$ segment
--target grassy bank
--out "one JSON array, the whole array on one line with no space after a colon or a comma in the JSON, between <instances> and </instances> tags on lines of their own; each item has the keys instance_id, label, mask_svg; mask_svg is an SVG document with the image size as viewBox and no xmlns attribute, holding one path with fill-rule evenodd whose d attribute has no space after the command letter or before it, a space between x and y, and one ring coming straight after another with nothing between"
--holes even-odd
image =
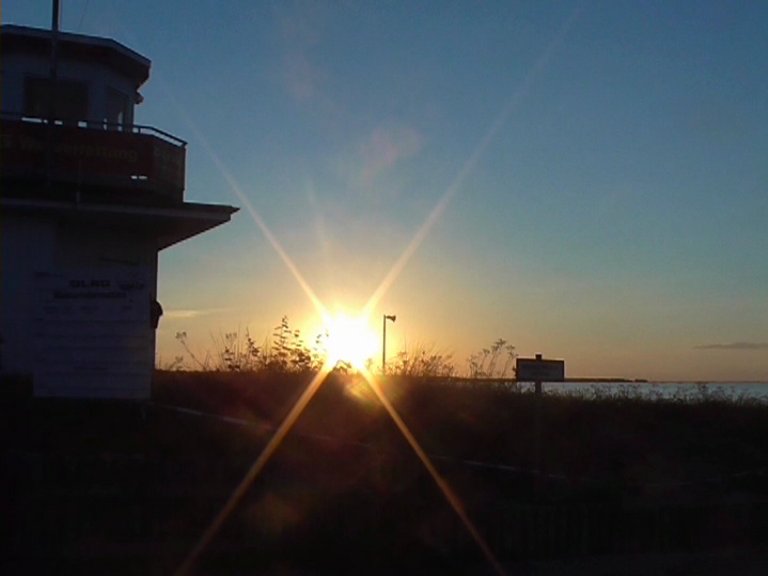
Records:
<instances>
[{"instance_id":1,"label":"grassy bank","mask_svg":"<svg viewBox=\"0 0 768 576\"><path fill-rule=\"evenodd\" d=\"M442 476L448 481L491 549L506 564L533 559L712 549L767 544L768 524L768 406L707 396L691 401L646 401L630 396L607 398L537 397L505 386L447 384L440 380L398 378L382 382L382 389ZM8 566L96 573L169 573L177 566L247 470L307 384L308 376L223 373L160 372L156 375L151 405L92 402L3 402L4 476L6 535L2 557ZM198 564L200 573L433 572L487 571L487 564L460 521L365 382L337 375L325 383ZM542 435L536 441L537 417Z\"/></svg>"},{"instance_id":2,"label":"grassy bank","mask_svg":"<svg viewBox=\"0 0 768 576\"><path fill-rule=\"evenodd\" d=\"M473 460L517 468L521 474L533 471L535 455L533 451L536 411L541 411L541 462L544 473L574 485L601 482L615 487L623 497L649 495L680 483L701 484L707 479L760 471L768 466L768 451L763 447L768 427L768 405L703 393L685 400L679 398L646 400L633 395L603 396L591 394L585 397L545 395L539 404L535 395L511 387L482 384L457 386L440 379L391 378L382 383L383 390L426 451L449 460ZM272 426L277 425L303 389L306 380L300 376L273 379L242 374L159 373L156 381L155 398L158 403L188 407ZM325 383L296 427L296 433L327 436L338 441L357 443L397 442L399 436L386 413L365 384L351 377L336 377Z\"/></svg>"}]
</instances>

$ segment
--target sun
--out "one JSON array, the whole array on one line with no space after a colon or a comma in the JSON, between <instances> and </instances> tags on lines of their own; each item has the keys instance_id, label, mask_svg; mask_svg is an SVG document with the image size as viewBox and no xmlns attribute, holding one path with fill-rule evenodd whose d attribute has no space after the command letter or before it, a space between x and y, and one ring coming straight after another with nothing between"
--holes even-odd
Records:
<instances>
[{"instance_id":1,"label":"sun","mask_svg":"<svg viewBox=\"0 0 768 576\"><path fill-rule=\"evenodd\" d=\"M324 331L327 336L325 343L327 364L334 366L340 362L348 363L358 370L365 369L368 362L377 351L378 343L378 336L370 327L368 318L363 316L350 316L344 313L340 313L333 316L326 317L324 321Z\"/></svg>"}]
</instances>

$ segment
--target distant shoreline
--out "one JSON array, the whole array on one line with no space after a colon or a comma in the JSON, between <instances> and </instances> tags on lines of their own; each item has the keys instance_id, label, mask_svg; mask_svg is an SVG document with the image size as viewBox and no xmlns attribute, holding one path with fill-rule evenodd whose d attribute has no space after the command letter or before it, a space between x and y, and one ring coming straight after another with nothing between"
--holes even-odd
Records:
<instances>
[{"instance_id":1,"label":"distant shoreline","mask_svg":"<svg viewBox=\"0 0 768 576\"><path fill-rule=\"evenodd\" d=\"M732 385L736 384L755 385L768 385L768 380L653 380L641 378L629 379L631 378L607 377L566 377L562 383L597 384L638 384L661 385L671 384L686 385ZM427 378L467 382L487 383L494 382L512 382L524 384L531 383L527 380L518 380L513 377L504 377L474 378L458 376L443 377L439 376L426 377ZM543 382L556 384L557 382Z\"/></svg>"}]
</instances>

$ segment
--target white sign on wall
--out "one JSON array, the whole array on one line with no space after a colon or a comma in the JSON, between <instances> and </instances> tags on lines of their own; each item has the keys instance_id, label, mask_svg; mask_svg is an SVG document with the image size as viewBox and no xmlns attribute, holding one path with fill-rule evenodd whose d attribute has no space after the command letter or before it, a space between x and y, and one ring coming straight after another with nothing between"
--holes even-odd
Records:
<instances>
[{"instance_id":1,"label":"white sign on wall","mask_svg":"<svg viewBox=\"0 0 768 576\"><path fill-rule=\"evenodd\" d=\"M155 341L149 319L150 299L145 270L102 269L79 270L58 274L38 274L36 278L37 300L35 319L35 349L34 391L36 396L95 398L149 398Z\"/></svg>"}]
</instances>

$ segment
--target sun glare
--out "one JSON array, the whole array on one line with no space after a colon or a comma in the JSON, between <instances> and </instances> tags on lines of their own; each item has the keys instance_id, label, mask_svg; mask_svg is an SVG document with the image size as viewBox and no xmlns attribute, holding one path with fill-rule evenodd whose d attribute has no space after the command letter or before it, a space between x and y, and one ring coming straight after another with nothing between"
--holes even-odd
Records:
<instances>
[{"instance_id":1,"label":"sun glare","mask_svg":"<svg viewBox=\"0 0 768 576\"><path fill-rule=\"evenodd\" d=\"M378 342L378 337L369 325L368 318L363 316L355 317L341 313L334 316L326 317L324 324L324 332L328 335L325 343L327 360L329 366L334 366L340 362L348 363L358 370L364 369L368 361L372 359L377 350Z\"/></svg>"}]
</instances>

